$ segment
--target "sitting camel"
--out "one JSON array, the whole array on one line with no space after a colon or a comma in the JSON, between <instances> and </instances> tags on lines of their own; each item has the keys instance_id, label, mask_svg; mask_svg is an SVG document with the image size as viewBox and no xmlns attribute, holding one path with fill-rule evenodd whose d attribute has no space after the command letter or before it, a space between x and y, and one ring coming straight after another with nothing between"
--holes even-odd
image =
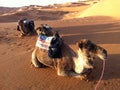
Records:
<instances>
[{"instance_id":1,"label":"sitting camel","mask_svg":"<svg viewBox=\"0 0 120 90\"><path fill-rule=\"evenodd\" d=\"M32 53L32 60L31 60L33 65L38 68L42 68L43 66L47 66L53 68L55 68L57 71L57 75L62 76L69 76L78 77L82 79L86 78L83 76L86 76L92 71L94 66L93 67L94 60L95 62L95 57L99 57L100 59L105 60L107 59L107 51L103 48L95 44L89 40L85 39L83 39L79 42L76 43L77 50L75 51L72 49L64 42L63 41L59 36L59 34L58 33L53 36L54 38L51 40L51 41L57 38L58 44L57 46L60 46L60 52L58 53L59 57L52 57L49 55L50 47L49 45L48 49L44 50L45 49L40 49L40 47L36 46L33 52ZM53 49L54 51L54 48Z\"/></svg>"},{"instance_id":2,"label":"sitting camel","mask_svg":"<svg viewBox=\"0 0 120 90\"><path fill-rule=\"evenodd\" d=\"M34 21L24 18L25 19L22 19L18 20L17 30L21 32L21 36L29 35L37 33L36 32L34 28L35 27L34 22Z\"/></svg>"}]
</instances>

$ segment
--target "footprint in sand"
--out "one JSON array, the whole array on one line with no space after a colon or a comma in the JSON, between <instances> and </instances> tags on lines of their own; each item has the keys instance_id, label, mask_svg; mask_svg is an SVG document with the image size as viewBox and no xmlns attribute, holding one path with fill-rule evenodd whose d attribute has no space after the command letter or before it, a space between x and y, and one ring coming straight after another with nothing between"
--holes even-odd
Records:
<instances>
[{"instance_id":1,"label":"footprint in sand","mask_svg":"<svg viewBox=\"0 0 120 90\"><path fill-rule=\"evenodd\" d=\"M8 42L6 43L10 43L11 39L6 37L3 39Z\"/></svg>"},{"instance_id":2,"label":"footprint in sand","mask_svg":"<svg viewBox=\"0 0 120 90\"><path fill-rule=\"evenodd\" d=\"M27 47L26 50L28 52L32 52L33 50L33 48L29 47Z\"/></svg>"},{"instance_id":3,"label":"footprint in sand","mask_svg":"<svg viewBox=\"0 0 120 90\"><path fill-rule=\"evenodd\" d=\"M27 52L32 52L33 50L34 49L30 46L32 45L26 44L23 46L25 47Z\"/></svg>"},{"instance_id":4,"label":"footprint in sand","mask_svg":"<svg viewBox=\"0 0 120 90\"><path fill-rule=\"evenodd\" d=\"M8 52L4 52L2 53L0 54L3 55L4 55Z\"/></svg>"},{"instance_id":5,"label":"footprint in sand","mask_svg":"<svg viewBox=\"0 0 120 90\"><path fill-rule=\"evenodd\" d=\"M27 44L25 44L24 42L24 47L25 47L27 52L31 52L31 48L32 50L31 45Z\"/></svg>"},{"instance_id":6,"label":"footprint in sand","mask_svg":"<svg viewBox=\"0 0 120 90\"><path fill-rule=\"evenodd\" d=\"M1 34L0 39L0 41L6 43L10 43L11 39L6 37L7 36L2 36Z\"/></svg>"},{"instance_id":7,"label":"footprint in sand","mask_svg":"<svg viewBox=\"0 0 120 90\"><path fill-rule=\"evenodd\" d=\"M23 45L19 42L15 44L17 44L17 46L21 46Z\"/></svg>"}]
</instances>

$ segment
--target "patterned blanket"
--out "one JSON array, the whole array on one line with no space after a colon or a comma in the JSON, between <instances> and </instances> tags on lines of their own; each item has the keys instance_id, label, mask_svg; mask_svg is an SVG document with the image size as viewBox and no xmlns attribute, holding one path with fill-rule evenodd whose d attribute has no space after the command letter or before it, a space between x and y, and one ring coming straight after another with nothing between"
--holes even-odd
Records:
<instances>
[{"instance_id":1,"label":"patterned blanket","mask_svg":"<svg viewBox=\"0 0 120 90\"><path fill-rule=\"evenodd\" d=\"M52 41L53 36L49 37L41 35L40 35L37 40L36 45L36 47L38 47L42 49L48 50L50 45L51 39Z\"/></svg>"}]
</instances>

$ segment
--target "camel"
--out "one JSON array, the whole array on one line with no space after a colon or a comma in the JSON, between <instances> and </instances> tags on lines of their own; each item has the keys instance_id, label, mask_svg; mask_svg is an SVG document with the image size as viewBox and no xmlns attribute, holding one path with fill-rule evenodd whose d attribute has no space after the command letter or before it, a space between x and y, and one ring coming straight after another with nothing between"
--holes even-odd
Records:
<instances>
[{"instance_id":1,"label":"camel","mask_svg":"<svg viewBox=\"0 0 120 90\"><path fill-rule=\"evenodd\" d=\"M35 27L34 23L35 22L26 18L25 18L23 19L18 20L17 29L17 30L21 32L21 36L20 37L28 35L36 34L36 32L34 28Z\"/></svg>"},{"instance_id":2,"label":"camel","mask_svg":"<svg viewBox=\"0 0 120 90\"><path fill-rule=\"evenodd\" d=\"M103 48L97 45L91 41L87 39L82 39L78 42L76 42L76 44L77 50L75 51L71 48L61 39L59 39L59 42L62 42L60 48L61 46L61 57L55 58L53 58L48 55L49 51L50 50L46 50L40 49L40 48L36 46L33 51L32 54L32 59L31 61L34 66L35 67L37 68L41 68L45 66L56 69L57 71L57 75L60 76L67 76L76 77L81 79L85 79L91 72L93 70L94 66L95 57L99 57L102 60L107 60L107 51Z\"/></svg>"}]
</instances>

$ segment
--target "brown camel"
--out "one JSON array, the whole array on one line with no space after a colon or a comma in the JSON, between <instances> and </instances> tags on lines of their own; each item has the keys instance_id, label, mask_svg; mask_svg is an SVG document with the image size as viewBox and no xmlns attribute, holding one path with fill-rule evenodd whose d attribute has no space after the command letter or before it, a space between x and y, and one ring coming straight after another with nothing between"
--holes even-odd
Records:
<instances>
[{"instance_id":1,"label":"brown camel","mask_svg":"<svg viewBox=\"0 0 120 90\"><path fill-rule=\"evenodd\" d=\"M36 33L36 32L34 28L35 27L34 22L33 20L30 20L26 18L18 20L17 29L17 30L21 32L21 37L27 35L37 34Z\"/></svg>"},{"instance_id":2,"label":"brown camel","mask_svg":"<svg viewBox=\"0 0 120 90\"><path fill-rule=\"evenodd\" d=\"M49 66L47 67L55 68L57 71L57 75L62 76L69 76L78 77L83 79L85 78L84 76L88 75L93 69L94 65L95 57L99 57L100 59L105 60L107 59L107 51L103 48L95 44L89 40L87 39L83 39L79 42L76 43L77 50L75 51L68 46L62 39L59 39L59 42L63 42L62 43L60 47L61 51L61 57L56 58L52 58L48 55L49 51L50 50L45 50L41 49L38 47L37 46L35 47L33 52L32 53L32 60L31 60L33 65L36 67L40 68L44 66Z\"/></svg>"}]
</instances>

